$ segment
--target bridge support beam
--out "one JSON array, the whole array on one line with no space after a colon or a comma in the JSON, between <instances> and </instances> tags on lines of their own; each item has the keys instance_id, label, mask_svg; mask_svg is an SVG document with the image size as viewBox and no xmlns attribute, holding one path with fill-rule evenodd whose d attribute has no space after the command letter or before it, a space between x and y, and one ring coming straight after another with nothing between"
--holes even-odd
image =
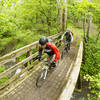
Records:
<instances>
[{"instance_id":1,"label":"bridge support beam","mask_svg":"<svg viewBox=\"0 0 100 100\"><path fill-rule=\"evenodd\" d=\"M77 83L75 89L76 92L81 92L82 88L82 82L80 74L80 72L78 78Z\"/></svg>"},{"instance_id":2,"label":"bridge support beam","mask_svg":"<svg viewBox=\"0 0 100 100\"><path fill-rule=\"evenodd\" d=\"M77 88L80 89L82 88L82 84L80 74L79 72L79 75L77 83Z\"/></svg>"}]
</instances>

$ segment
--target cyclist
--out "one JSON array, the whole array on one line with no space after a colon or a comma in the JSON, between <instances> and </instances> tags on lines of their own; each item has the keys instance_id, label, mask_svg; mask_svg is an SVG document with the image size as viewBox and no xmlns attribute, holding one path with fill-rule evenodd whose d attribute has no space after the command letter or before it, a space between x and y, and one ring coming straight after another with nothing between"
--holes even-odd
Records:
<instances>
[{"instance_id":1,"label":"cyclist","mask_svg":"<svg viewBox=\"0 0 100 100\"><path fill-rule=\"evenodd\" d=\"M63 40L64 39L64 42L67 43L68 48L70 51L70 43L72 43L73 39L73 34L68 28L65 33L62 35L61 40L62 42ZM67 47L64 48L67 50ZM65 37L65 40L64 38Z\"/></svg>"},{"instance_id":2,"label":"cyclist","mask_svg":"<svg viewBox=\"0 0 100 100\"><path fill-rule=\"evenodd\" d=\"M39 43L39 53L38 60L41 61L42 50L43 52L43 49L46 54L47 52L48 58L48 62L50 63L50 67L54 67L52 68L56 67L57 61L58 61L60 57L60 53L59 50L52 41L44 36L40 38Z\"/></svg>"}]
</instances>

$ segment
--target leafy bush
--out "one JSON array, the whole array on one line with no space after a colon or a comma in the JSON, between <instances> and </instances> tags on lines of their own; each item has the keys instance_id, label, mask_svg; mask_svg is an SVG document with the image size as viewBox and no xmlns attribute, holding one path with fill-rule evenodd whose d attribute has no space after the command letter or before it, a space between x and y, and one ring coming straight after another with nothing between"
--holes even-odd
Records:
<instances>
[{"instance_id":1,"label":"leafy bush","mask_svg":"<svg viewBox=\"0 0 100 100\"><path fill-rule=\"evenodd\" d=\"M0 67L0 73L4 71L5 70L5 66L3 65L1 66Z\"/></svg>"},{"instance_id":2,"label":"leafy bush","mask_svg":"<svg viewBox=\"0 0 100 100\"><path fill-rule=\"evenodd\" d=\"M84 47L85 51L84 53L85 57L84 60L85 58L83 65L82 63L81 71L81 75L84 76L84 77L87 81L89 78L90 82L89 84L90 94L88 94L88 100L99 100L100 98L100 44L99 46L100 42L100 38L98 42L95 42L95 39L93 35L92 38L89 39L88 46L86 43L85 45L85 49ZM95 36L96 38L96 35Z\"/></svg>"},{"instance_id":3,"label":"leafy bush","mask_svg":"<svg viewBox=\"0 0 100 100\"><path fill-rule=\"evenodd\" d=\"M46 35L46 36L58 33L59 29L59 25L57 23L56 19L58 15L56 7L56 3L55 1L47 0L43 1L37 0L21 0L23 1L15 0L6 0L5 2L2 0L0 2L2 4L0 10L1 14L0 12L0 54L2 55L6 53L11 52L11 51L19 48L26 45L31 43L39 39L42 35ZM16 42L13 42L13 40L16 40Z\"/></svg>"},{"instance_id":4,"label":"leafy bush","mask_svg":"<svg viewBox=\"0 0 100 100\"><path fill-rule=\"evenodd\" d=\"M6 82L8 79L8 77L6 76L1 79L0 80L0 84ZM1 66L0 67L0 73L1 73L5 70L5 66L3 65Z\"/></svg>"}]
</instances>

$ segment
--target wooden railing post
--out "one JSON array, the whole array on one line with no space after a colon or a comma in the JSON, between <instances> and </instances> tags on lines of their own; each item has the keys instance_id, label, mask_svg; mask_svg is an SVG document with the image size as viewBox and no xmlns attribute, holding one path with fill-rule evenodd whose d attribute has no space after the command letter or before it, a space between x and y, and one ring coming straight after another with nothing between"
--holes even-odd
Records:
<instances>
[{"instance_id":1,"label":"wooden railing post","mask_svg":"<svg viewBox=\"0 0 100 100\"><path fill-rule=\"evenodd\" d=\"M32 55L32 50L29 50L26 55L26 58ZM30 65L32 62L32 60L28 61L25 65L25 67L27 67L29 63Z\"/></svg>"},{"instance_id":2,"label":"wooden railing post","mask_svg":"<svg viewBox=\"0 0 100 100\"><path fill-rule=\"evenodd\" d=\"M28 57L32 55L32 50L31 50L28 52L28 54L29 52ZM30 60L30 64L32 64L32 60Z\"/></svg>"},{"instance_id":3,"label":"wooden railing post","mask_svg":"<svg viewBox=\"0 0 100 100\"><path fill-rule=\"evenodd\" d=\"M20 59L16 58L16 64L20 61L18 60Z\"/></svg>"}]
</instances>

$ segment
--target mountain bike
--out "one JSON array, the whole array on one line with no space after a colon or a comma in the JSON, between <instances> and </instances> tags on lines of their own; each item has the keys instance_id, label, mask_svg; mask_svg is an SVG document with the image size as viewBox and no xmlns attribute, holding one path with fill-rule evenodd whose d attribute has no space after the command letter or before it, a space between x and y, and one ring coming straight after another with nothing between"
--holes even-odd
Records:
<instances>
[{"instance_id":1,"label":"mountain bike","mask_svg":"<svg viewBox=\"0 0 100 100\"><path fill-rule=\"evenodd\" d=\"M46 64L44 64L42 70L37 78L36 82L36 86L39 88L42 86L46 79L48 75L49 70L51 70L55 68L49 65L51 64L47 61L42 61Z\"/></svg>"},{"instance_id":2,"label":"mountain bike","mask_svg":"<svg viewBox=\"0 0 100 100\"><path fill-rule=\"evenodd\" d=\"M62 51L61 55L61 59L63 59L66 53L68 53L68 50L70 50L70 42L66 42L68 43L65 43L65 45Z\"/></svg>"}]
</instances>

